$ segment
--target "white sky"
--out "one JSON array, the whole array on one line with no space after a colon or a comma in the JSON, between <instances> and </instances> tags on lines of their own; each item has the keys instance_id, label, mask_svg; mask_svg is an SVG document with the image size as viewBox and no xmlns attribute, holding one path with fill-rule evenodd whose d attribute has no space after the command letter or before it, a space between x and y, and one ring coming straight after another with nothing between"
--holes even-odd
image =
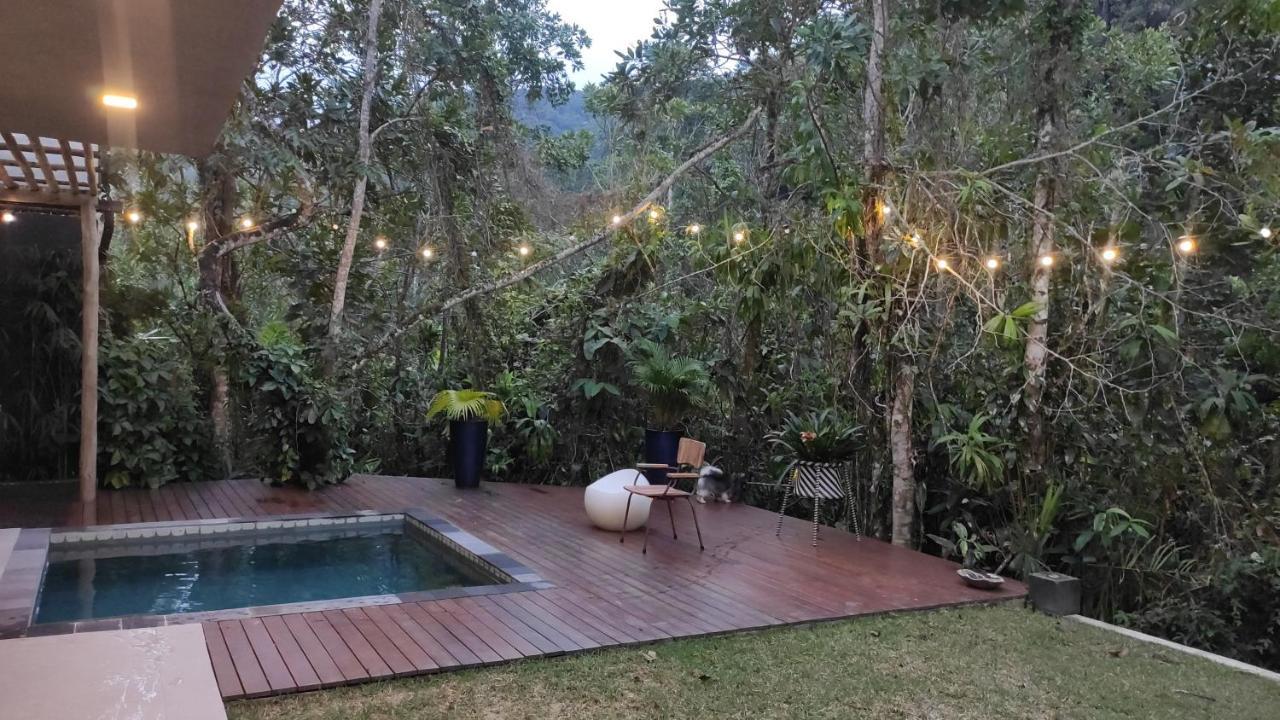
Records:
<instances>
[{"instance_id":1,"label":"white sky","mask_svg":"<svg viewBox=\"0 0 1280 720\"><path fill-rule=\"evenodd\" d=\"M565 21L582 27L593 42L583 53L584 70L570 75L579 88L589 82L598 82L600 77L613 69L617 61L615 53L635 44L639 40L648 38L652 29L652 22L663 6L662 0L547 0L548 9L560 14Z\"/></svg>"}]
</instances>

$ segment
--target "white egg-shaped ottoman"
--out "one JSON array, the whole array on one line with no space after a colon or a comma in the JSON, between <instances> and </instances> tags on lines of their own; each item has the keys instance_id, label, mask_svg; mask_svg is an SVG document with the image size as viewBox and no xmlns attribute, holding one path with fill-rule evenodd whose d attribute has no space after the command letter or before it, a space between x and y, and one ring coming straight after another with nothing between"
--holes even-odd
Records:
<instances>
[{"instance_id":1,"label":"white egg-shaped ottoman","mask_svg":"<svg viewBox=\"0 0 1280 720\"><path fill-rule=\"evenodd\" d=\"M596 527L612 531L622 531L625 514L628 531L642 527L648 520L652 500L639 496L631 497L630 509L627 513L627 502L631 494L623 489L625 485L648 485L648 480L634 469L615 471L597 480L587 487L584 494L584 505L587 515Z\"/></svg>"}]
</instances>

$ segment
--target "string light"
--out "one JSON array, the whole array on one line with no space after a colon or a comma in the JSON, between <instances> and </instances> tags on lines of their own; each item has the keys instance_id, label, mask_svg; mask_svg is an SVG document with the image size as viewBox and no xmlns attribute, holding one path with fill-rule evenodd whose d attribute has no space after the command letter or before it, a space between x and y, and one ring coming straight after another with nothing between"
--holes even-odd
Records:
<instances>
[{"instance_id":1,"label":"string light","mask_svg":"<svg viewBox=\"0 0 1280 720\"><path fill-rule=\"evenodd\" d=\"M1102 260L1107 263L1114 263L1119 257L1119 252L1113 247L1107 247L1102 250L1101 255Z\"/></svg>"},{"instance_id":2,"label":"string light","mask_svg":"<svg viewBox=\"0 0 1280 720\"><path fill-rule=\"evenodd\" d=\"M692 235L696 235L700 233L702 228L699 224L695 223L688 226L687 229L688 233Z\"/></svg>"},{"instance_id":3,"label":"string light","mask_svg":"<svg viewBox=\"0 0 1280 720\"><path fill-rule=\"evenodd\" d=\"M528 256L531 252L531 248L526 244L521 244L518 248L518 252L520 256L524 257Z\"/></svg>"},{"instance_id":4,"label":"string light","mask_svg":"<svg viewBox=\"0 0 1280 720\"><path fill-rule=\"evenodd\" d=\"M1053 256L1049 254L1044 254L1039 257L1037 261L1041 267L1048 268L1052 267L1055 261Z\"/></svg>"},{"instance_id":5,"label":"string light","mask_svg":"<svg viewBox=\"0 0 1280 720\"><path fill-rule=\"evenodd\" d=\"M1264 226L1259 229L1258 233L1261 238L1265 239L1269 239L1273 236L1273 232L1271 228L1267 226Z\"/></svg>"},{"instance_id":6,"label":"string light","mask_svg":"<svg viewBox=\"0 0 1280 720\"><path fill-rule=\"evenodd\" d=\"M790 235L791 231L791 227L789 226L784 226L783 230L783 234L786 235Z\"/></svg>"},{"instance_id":7,"label":"string light","mask_svg":"<svg viewBox=\"0 0 1280 720\"><path fill-rule=\"evenodd\" d=\"M1194 237L1187 235L1181 237L1176 245L1178 252L1184 255L1188 255L1194 253L1197 248L1197 243Z\"/></svg>"},{"instance_id":8,"label":"string light","mask_svg":"<svg viewBox=\"0 0 1280 720\"><path fill-rule=\"evenodd\" d=\"M661 212L657 208L653 208L648 211L648 218L652 221L656 221L661 217Z\"/></svg>"},{"instance_id":9,"label":"string light","mask_svg":"<svg viewBox=\"0 0 1280 720\"><path fill-rule=\"evenodd\" d=\"M938 258L935 260L935 264L938 270L945 271L949 269L950 265L946 258Z\"/></svg>"},{"instance_id":10,"label":"string light","mask_svg":"<svg viewBox=\"0 0 1280 720\"><path fill-rule=\"evenodd\" d=\"M140 223L142 219L142 214L136 210L132 210L126 213L126 219L132 224L136 224Z\"/></svg>"},{"instance_id":11,"label":"string light","mask_svg":"<svg viewBox=\"0 0 1280 720\"><path fill-rule=\"evenodd\" d=\"M374 242L374 247L380 251L385 250L388 246L388 242L386 238L382 236L378 236Z\"/></svg>"},{"instance_id":12,"label":"string light","mask_svg":"<svg viewBox=\"0 0 1280 720\"><path fill-rule=\"evenodd\" d=\"M16 216L12 212L6 211L0 214L0 222L6 223L6 224L14 222L16 220Z\"/></svg>"},{"instance_id":13,"label":"string light","mask_svg":"<svg viewBox=\"0 0 1280 720\"><path fill-rule=\"evenodd\" d=\"M186 222L186 227L188 231L193 233L199 229L199 222L193 219Z\"/></svg>"},{"instance_id":14,"label":"string light","mask_svg":"<svg viewBox=\"0 0 1280 720\"><path fill-rule=\"evenodd\" d=\"M883 201L880 201L877 206L878 213L882 221L884 221L892 215L893 211L891 206L887 203Z\"/></svg>"},{"instance_id":15,"label":"string light","mask_svg":"<svg viewBox=\"0 0 1280 720\"><path fill-rule=\"evenodd\" d=\"M254 220L250 217L246 216L240 220L240 224L241 228L247 230L253 228L255 225Z\"/></svg>"},{"instance_id":16,"label":"string light","mask_svg":"<svg viewBox=\"0 0 1280 720\"><path fill-rule=\"evenodd\" d=\"M912 232L906 239L907 244L912 247L917 247L921 244L922 238L918 232Z\"/></svg>"},{"instance_id":17,"label":"string light","mask_svg":"<svg viewBox=\"0 0 1280 720\"><path fill-rule=\"evenodd\" d=\"M433 249L429 246L422 248L421 253L424 259L429 260L433 257L434 253Z\"/></svg>"},{"instance_id":18,"label":"string light","mask_svg":"<svg viewBox=\"0 0 1280 720\"><path fill-rule=\"evenodd\" d=\"M339 226L337 223L333 223L331 226L331 229L336 230L340 229L339 228Z\"/></svg>"},{"instance_id":19,"label":"string light","mask_svg":"<svg viewBox=\"0 0 1280 720\"><path fill-rule=\"evenodd\" d=\"M734 243L742 243L746 239L746 235L745 231L740 230L733 233L733 239Z\"/></svg>"},{"instance_id":20,"label":"string light","mask_svg":"<svg viewBox=\"0 0 1280 720\"><path fill-rule=\"evenodd\" d=\"M999 269L1001 262L999 258L995 256L990 256L983 262L986 268L993 271Z\"/></svg>"},{"instance_id":21,"label":"string light","mask_svg":"<svg viewBox=\"0 0 1280 720\"><path fill-rule=\"evenodd\" d=\"M611 223L614 227L618 225L622 222L622 215L614 214L611 219Z\"/></svg>"}]
</instances>

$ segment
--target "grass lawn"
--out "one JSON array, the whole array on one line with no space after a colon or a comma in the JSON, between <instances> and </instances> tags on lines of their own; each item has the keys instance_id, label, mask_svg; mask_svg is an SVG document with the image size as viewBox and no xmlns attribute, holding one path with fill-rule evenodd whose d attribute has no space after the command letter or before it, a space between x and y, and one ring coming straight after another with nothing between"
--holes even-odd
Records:
<instances>
[{"instance_id":1,"label":"grass lawn","mask_svg":"<svg viewBox=\"0 0 1280 720\"><path fill-rule=\"evenodd\" d=\"M1183 718L1275 719L1280 716L1280 684L1068 621L1058 621L1014 606L978 607L863 619L751 634L682 641L323 691L279 698L231 703L227 709L232 720L329 720L459 718L687 718L736 717L871 718Z\"/></svg>"}]
</instances>

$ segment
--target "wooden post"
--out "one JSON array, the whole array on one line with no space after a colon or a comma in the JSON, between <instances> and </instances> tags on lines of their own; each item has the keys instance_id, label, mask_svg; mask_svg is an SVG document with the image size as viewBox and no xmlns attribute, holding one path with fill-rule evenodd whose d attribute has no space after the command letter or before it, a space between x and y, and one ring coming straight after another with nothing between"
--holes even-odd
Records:
<instances>
[{"instance_id":1,"label":"wooden post","mask_svg":"<svg viewBox=\"0 0 1280 720\"><path fill-rule=\"evenodd\" d=\"M91 198L80 205L82 252L82 322L81 425L79 455L79 474L80 500L84 503L94 503L96 496L97 479L96 474L98 395L99 263L98 256L101 231L96 200Z\"/></svg>"}]
</instances>

